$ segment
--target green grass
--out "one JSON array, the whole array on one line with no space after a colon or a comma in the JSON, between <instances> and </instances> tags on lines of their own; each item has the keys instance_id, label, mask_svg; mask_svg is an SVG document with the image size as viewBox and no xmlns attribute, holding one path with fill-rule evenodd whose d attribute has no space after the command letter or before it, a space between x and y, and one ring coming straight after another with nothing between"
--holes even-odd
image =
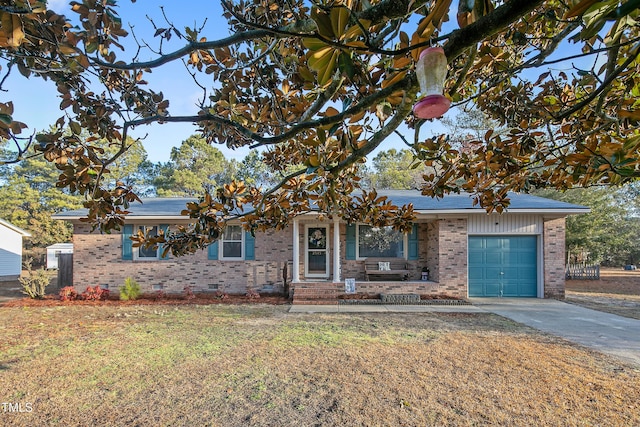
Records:
<instances>
[{"instance_id":1,"label":"green grass","mask_svg":"<svg viewBox=\"0 0 640 427\"><path fill-rule=\"evenodd\" d=\"M640 425L640 374L637 369L600 354L589 352L493 315L446 314L288 314L286 306L133 306L76 306L45 308L0 308L0 402L32 402L32 413L14 414L0 412L0 425L218 425L222 426L307 425Z\"/></svg>"}]
</instances>

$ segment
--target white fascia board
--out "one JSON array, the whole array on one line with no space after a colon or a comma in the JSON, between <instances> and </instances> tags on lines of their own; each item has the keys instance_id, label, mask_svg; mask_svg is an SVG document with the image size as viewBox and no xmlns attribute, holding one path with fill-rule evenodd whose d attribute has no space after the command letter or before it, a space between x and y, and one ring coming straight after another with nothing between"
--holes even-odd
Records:
<instances>
[{"instance_id":1,"label":"white fascia board","mask_svg":"<svg viewBox=\"0 0 640 427\"><path fill-rule=\"evenodd\" d=\"M590 213L591 209L585 209L510 209L506 210L501 214L527 214L550 215L564 216L568 215ZM425 211L415 210L416 213L422 216L427 216L438 217L444 215L450 216L455 215L488 215L486 211L482 210L458 209L452 210L431 210Z\"/></svg>"},{"instance_id":2,"label":"white fascia board","mask_svg":"<svg viewBox=\"0 0 640 427\"><path fill-rule=\"evenodd\" d=\"M0 224L11 230L24 237L30 237L32 236L29 232L18 227L4 220L0 219Z\"/></svg>"}]
</instances>

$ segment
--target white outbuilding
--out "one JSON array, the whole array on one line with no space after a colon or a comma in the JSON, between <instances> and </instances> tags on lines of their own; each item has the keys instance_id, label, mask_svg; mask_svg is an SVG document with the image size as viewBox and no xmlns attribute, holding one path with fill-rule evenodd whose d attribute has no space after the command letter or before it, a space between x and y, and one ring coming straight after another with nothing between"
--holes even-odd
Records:
<instances>
[{"instance_id":1,"label":"white outbuilding","mask_svg":"<svg viewBox=\"0 0 640 427\"><path fill-rule=\"evenodd\" d=\"M46 268L49 269L58 269L58 260L60 254L73 254L73 243L57 243L52 245L51 245L46 248L47 257Z\"/></svg>"},{"instance_id":2,"label":"white outbuilding","mask_svg":"<svg viewBox=\"0 0 640 427\"><path fill-rule=\"evenodd\" d=\"M0 281L7 281L16 280L20 275L22 267L23 237L31 237L30 233L1 219L0 220Z\"/></svg>"}]
</instances>

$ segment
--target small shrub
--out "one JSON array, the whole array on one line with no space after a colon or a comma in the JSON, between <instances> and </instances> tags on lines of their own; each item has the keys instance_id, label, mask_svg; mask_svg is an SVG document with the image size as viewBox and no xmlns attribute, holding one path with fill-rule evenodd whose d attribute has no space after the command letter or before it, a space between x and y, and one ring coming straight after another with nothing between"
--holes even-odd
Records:
<instances>
[{"instance_id":1,"label":"small shrub","mask_svg":"<svg viewBox=\"0 0 640 427\"><path fill-rule=\"evenodd\" d=\"M108 299L109 294L109 290L103 289L98 285L94 287L88 286L85 291L81 295L83 300L96 301L100 301Z\"/></svg>"},{"instance_id":2,"label":"small shrub","mask_svg":"<svg viewBox=\"0 0 640 427\"><path fill-rule=\"evenodd\" d=\"M78 295L74 287L70 286L66 286L66 287L61 288L59 292L59 297L61 301L69 301L76 300L78 296Z\"/></svg>"},{"instance_id":3,"label":"small shrub","mask_svg":"<svg viewBox=\"0 0 640 427\"><path fill-rule=\"evenodd\" d=\"M154 300L158 301L159 300L166 298L166 294L163 290L159 290L154 293Z\"/></svg>"},{"instance_id":4,"label":"small shrub","mask_svg":"<svg viewBox=\"0 0 640 427\"><path fill-rule=\"evenodd\" d=\"M245 296L249 298L250 299L256 299L260 298L260 294L256 291L254 289L250 289L246 292Z\"/></svg>"},{"instance_id":5,"label":"small shrub","mask_svg":"<svg viewBox=\"0 0 640 427\"><path fill-rule=\"evenodd\" d=\"M192 289L191 286L187 285L183 287L183 294L185 299L190 300L195 298L195 294L194 294Z\"/></svg>"},{"instance_id":6,"label":"small shrub","mask_svg":"<svg viewBox=\"0 0 640 427\"><path fill-rule=\"evenodd\" d=\"M217 290L214 294L214 298L221 299L221 300L226 299L228 299L228 295L221 290Z\"/></svg>"},{"instance_id":7,"label":"small shrub","mask_svg":"<svg viewBox=\"0 0 640 427\"><path fill-rule=\"evenodd\" d=\"M129 300L134 300L138 299L141 293L140 287L138 283L131 277L126 277L124 284L120 289L120 300L126 301Z\"/></svg>"},{"instance_id":8,"label":"small shrub","mask_svg":"<svg viewBox=\"0 0 640 427\"><path fill-rule=\"evenodd\" d=\"M23 293L33 299L42 299L45 295L45 288L50 284L50 278L48 273L43 269L39 269L35 271L32 270L32 265L33 259L30 258L24 262L24 268L27 272L27 276L18 278L23 288L22 293Z\"/></svg>"}]
</instances>

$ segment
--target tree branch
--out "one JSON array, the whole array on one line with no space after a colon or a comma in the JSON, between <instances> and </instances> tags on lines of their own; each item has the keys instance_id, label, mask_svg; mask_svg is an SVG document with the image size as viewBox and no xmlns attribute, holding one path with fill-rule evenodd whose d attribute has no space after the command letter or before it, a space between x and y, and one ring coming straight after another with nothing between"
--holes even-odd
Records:
<instances>
[{"instance_id":1,"label":"tree branch","mask_svg":"<svg viewBox=\"0 0 640 427\"><path fill-rule=\"evenodd\" d=\"M608 75L601 85L582 101L557 116L553 116L555 120L561 120L570 116L590 104L599 94L608 89L610 84L633 62L635 61L640 54L640 46L638 46L635 51L636 52L631 53L624 63Z\"/></svg>"},{"instance_id":2,"label":"tree branch","mask_svg":"<svg viewBox=\"0 0 640 427\"><path fill-rule=\"evenodd\" d=\"M341 171L365 157L378 147L381 143L403 123L405 119L412 111L413 104L415 100L417 92L417 88L415 84L413 88L408 88L404 95L401 103L392 119L371 137L363 147L356 150L346 159L327 171L331 173L336 173Z\"/></svg>"},{"instance_id":3,"label":"tree branch","mask_svg":"<svg viewBox=\"0 0 640 427\"><path fill-rule=\"evenodd\" d=\"M465 49L499 32L507 25L519 19L543 3L543 0L511 0L496 8L493 12L482 17L475 22L461 29L456 30L449 34L447 42L443 46L448 62L450 62L461 54L464 53Z\"/></svg>"}]
</instances>

